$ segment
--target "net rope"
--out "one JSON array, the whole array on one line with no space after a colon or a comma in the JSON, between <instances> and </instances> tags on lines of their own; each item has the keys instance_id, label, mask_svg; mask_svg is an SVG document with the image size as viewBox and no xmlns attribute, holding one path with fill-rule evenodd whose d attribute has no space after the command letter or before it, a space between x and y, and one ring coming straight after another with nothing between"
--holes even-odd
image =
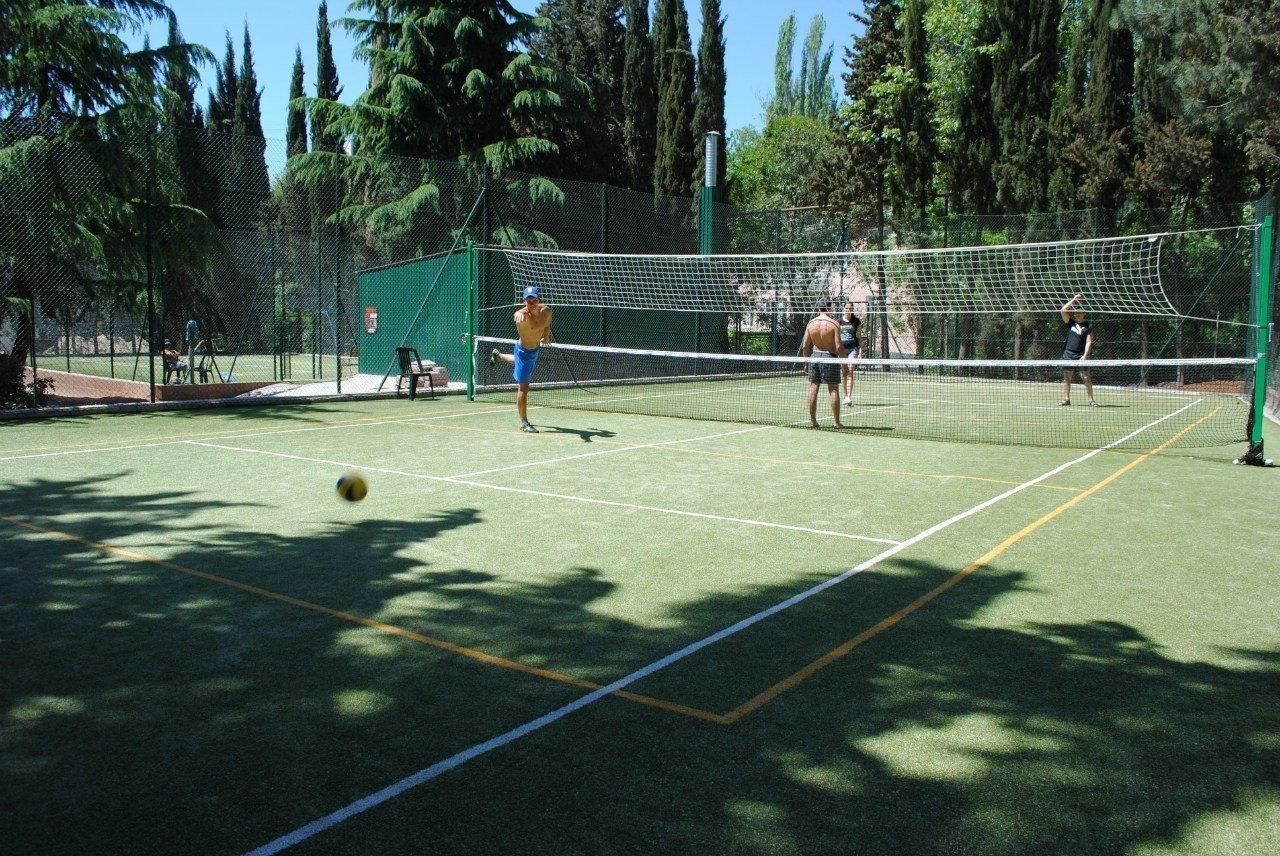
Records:
<instances>
[{"instance_id":1,"label":"net rope","mask_svg":"<svg viewBox=\"0 0 1280 856\"><path fill-rule=\"evenodd\" d=\"M504 257L516 286L513 303L527 285L540 288L542 299L554 305L689 312L751 313L765 306L783 313L810 313L818 299L859 293L875 295L891 311L912 314L1004 314L1056 312L1076 293L1083 293L1088 311L1112 314L1180 317L1164 288L1160 265L1162 249L1171 237L1224 230L963 248L768 255L625 255L500 248L485 248Z\"/></svg>"}]
</instances>

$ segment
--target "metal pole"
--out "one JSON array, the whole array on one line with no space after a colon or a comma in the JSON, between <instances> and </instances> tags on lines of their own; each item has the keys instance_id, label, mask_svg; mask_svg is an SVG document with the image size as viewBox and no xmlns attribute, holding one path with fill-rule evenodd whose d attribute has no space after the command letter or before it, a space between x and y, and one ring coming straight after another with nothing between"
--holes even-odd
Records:
<instances>
[{"instance_id":1,"label":"metal pole","mask_svg":"<svg viewBox=\"0 0 1280 856\"><path fill-rule=\"evenodd\" d=\"M147 154L146 201L145 206L144 233L147 300L148 334L148 378L150 402L155 403L157 399L154 357L156 329L152 242L152 208L154 165L154 144L152 123L148 121L146 138Z\"/></svg>"},{"instance_id":2,"label":"metal pole","mask_svg":"<svg viewBox=\"0 0 1280 856\"><path fill-rule=\"evenodd\" d=\"M465 330L467 346L466 364L467 368L466 383L466 393L468 401L474 400L475 372L475 326L474 322L475 308L476 277L475 250L473 241L468 240L466 244L467 270L467 280ZM445 265L449 264L446 259Z\"/></svg>"}]
</instances>

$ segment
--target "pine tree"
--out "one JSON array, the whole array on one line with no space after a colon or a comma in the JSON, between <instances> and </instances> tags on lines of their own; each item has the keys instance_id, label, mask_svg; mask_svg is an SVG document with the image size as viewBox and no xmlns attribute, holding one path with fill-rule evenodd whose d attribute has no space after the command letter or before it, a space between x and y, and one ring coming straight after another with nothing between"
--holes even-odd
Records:
<instances>
[{"instance_id":1,"label":"pine tree","mask_svg":"<svg viewBox=\"0 0 1280 856\"><path fill-rule=\"evenodd\" d=\"M295 59L292 71L289 98L287 109L286 131L287 153L289 157L307 153L307 135L305 111L298 100L305 96L304 83L304 69L300 46L296 48Z\"/></svg>"},{"instance_id":2,"label":"pine tree","mask_svg":"<svg viewBox=\"0 0 1280 856\"><path fill-rule=\"evenodd\" d=\"M370 85L350 106L318 97L307 100L313 117L323 119L330 140L353 140L353 154L339 158L316 142L312 151L299 159L298 177L316 190L333 185L340 172L345 200L326 223L354 231L371 241L377 250L394 256L436 251L447 245L463 214L452 209L486 170L529 169L557 149L549 137L562 115L563 93L582 88L580 83L550 66L525 46L535 41L544 22L507 5L481 0L434 0L409 4L384 0L358 0L350 8L366 16L347 21L357 38L357 50L374 69ZM504 175L503 192L509 197L524 191L523 204L533 208L563 204L563 192L549 181ZM499 222L485 239L495 242L526 241L553 244L549 235L527 232L518 234ZM440 166L440 160L453 160L456 165Z\"/></svg>"},{"instance_id":3,"label":"pine tree","mask_svg":"<svg viewBox=\"0 0 1280 856\"><path fill-rule=\"evenodd\" d=\"M702 0L702 27L698 55L696 92L697 104L693 121L696 162L693 184L695 195L705 180L705 146L702 142L708 132L719 132L723 142L725 133L725 93L726 89L724 19L719 0ZM718 163L716 186L723 188L728 160L722 150Z\"/></svg>"},{"instance_id":4,"label":"pine tree","mask_svg":"<svg viewBox=\"0 0 1280 856\"><path fill-rule=\"evenodd\" d=\"M695 159L692 120L692 105L694 93L694 63L687 16L683 0L660 0L658 10L663 35L662 52L657 58L659 100L658 105L654 192L663 196L683 196L687 194L689 177L692 173Z\"/></svg>"},{"instance_id":5,"label":"pine tree","mask_svg":"<svg viewBox=\"0 0 1280 856\"><path fill-rule=\"evenodd\" d=\"M885 134L892 112L892 103L883 96L881 84L890 68L901 61L901 35L897 26L895 0L867 0L862 14L852 13L863 30L844 51L845 73L842 77L848 103L842 107L839 119L841 146L831 154L825 170L827 181L818 188L818 195L827 205L845 210L877 210L888 164L888 141Z\"/></svg>"},{"instance_id":6,"label":"pine tree","mask_svg":"<svg viewBox=\"0 0 1280 856\"><path fill-rule=\"evenodd\" d=\"M337 103L343 91L340 84L333 56L327 6L327 2L322 1L319 6L317 24L317 50L316 97L319 101ZM313 110L311 117L311 136L313 148L318 151L341 152L341 135L329 133L327 115L324 110Z\"/></svg>"},{"instance_id":7,"label":"pine tree","mask_svg":"<svg viewBox=\"0 0 1280 856\"><path fill-rule=\"evenodd\" d=\"M648 0L626 0L626 27L624 39L623 103L624 109L624 125L623 142L630 189L649 191L653 186L653 169L656 146L656 124L657 102L653 50L649 31Z\"/></svg>"}]
</instances>

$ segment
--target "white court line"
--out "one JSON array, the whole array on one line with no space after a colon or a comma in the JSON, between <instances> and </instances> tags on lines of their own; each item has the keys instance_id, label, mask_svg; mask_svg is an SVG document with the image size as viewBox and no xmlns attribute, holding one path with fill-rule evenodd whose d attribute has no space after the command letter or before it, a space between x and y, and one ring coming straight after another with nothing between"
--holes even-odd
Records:
<instances>
[{"instance_id":1,"label":"white court line","mask_svg":"<svg viewBox=\"0 0 1280 856\"><path fill-rule=\"evenodd\" d=\"M771 426L760 426L708 435L668 441L618 447L557 458L535 461L455 475L446 478L456 480L473 478L478 476L586 458L635 450L667 446L766 430Z\"/></svg>"},{"instance_id":2,"label":"white court line","mask_svg":"<svg viewBox=\"0 0 1280 856\"><path fill-rule=\"evenodd\" d=\"M1154 421L1119 439L1063 464L929 528L837 576L827 580L628 674L571 702L493 738L474 745L255 849L247 856L269 856L302 842L352 817L461 766L475 758L509 744L621 690L715 643L841 583L939 532L1000 502L1128 440L1195 405L1197 400L1178 411Z\"/></svg>"},{"instance_id":3,"label":"white court line","mask_svg":"<svg viewBox=\"0 0 1280 856\"><path fill-rule=\"evenodd\" d=\"M510 408L467 411L432 416L403 418L374 421L360 421L339 424L282 429L226 435L215 432L205 436L209 439L221 439L225 440L361 427L368 427L456 418L466 416L508 412ZM59 456L77 455L161 447L192 442L190 438L142 443L48 452L0 457L0 462Z\"/></svg>"},{"instance_id":4,"label":"white court line","mask_svg":"<svg viewBox=\"0 0 1280 856\"><path fill-rule=\"evenodd\" d=\"M895 540L765 521L621 502L471 481L458 477L436 476L312 457L193 440L185 442L190 445L230 451L236 451L310 463L317 463L347 469L385 474L441 483L459 485L503 492L530 495L587 504L598 505L650 512L666 515L697 518L767 528L778 529L881 544L898 544Z\"/></svg>"}]
</instances>

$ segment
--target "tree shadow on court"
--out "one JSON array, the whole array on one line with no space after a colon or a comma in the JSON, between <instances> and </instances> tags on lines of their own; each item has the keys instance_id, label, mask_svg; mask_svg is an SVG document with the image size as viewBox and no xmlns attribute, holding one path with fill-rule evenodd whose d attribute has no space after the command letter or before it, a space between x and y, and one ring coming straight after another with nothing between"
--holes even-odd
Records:
<instances>
[{"instance_id":1,"label":"tree shadow on court","mask_svg":"<svg viewBox=\"0 0 1280 856\"><path fill-rule=\"evenodd\" d=\"M1223 651L1222 663L1179 661L1131 626L1115 622L1042 623L1013 628L983 626L972 619L982 607L1028 584L1025 575L1008 570L977 575L861 649L733 725L720 727L610 699L382 808L378 820L333 833L325 847L405 845L406 836L439 852L503 851L796 852L1113 853L1145 846L1177 846L1201 831L1220 834L1209 847L1266 852L1278 833L1265 825L1280 794L1280 707L1275 703L1280 651ZM954 570L921 563L901 563L894 573L868 573L630 689L694 705L719 697L723 713L947 579ZM748 611L737 597L705 601L682 610L680 627L720 628ZM587 615L563 616L553 627L608 655L613 640L593 638L601 623ZM567 611L581 591L571 585L567 602L549 592L515 599L523 610L540 601ZM813 580L753 592L746 600L778 602ZM1261 804L1271 806L1262 820L1240 818Z\"/></svg>"},{"instance_id":2,"label":"tree shadow on court","mask_svg":"<svg viewBox=\"0 0 1280 856\"><path fill-rule=\"evenodd\" d=\"M23 852L241 852L581 696L586 689L469 656L453 644L603 684L844 569L797 572L775 586L736 586L640 623L600 608L626 582L604 568L565 566L520 583L475 563L440 536L485 522L485 513L469 507L416 511L396 519L318 520L303 535L222 527L191 544L186 519L222 506L175 490L163 497L133 495L103 479L14 481L0 486L0 512L167 559L166 567L0 524L0 665L7 682L0 718L0 780L7 797L0 835ZM1227 651L1210 663L1177 659L1133 627L1108 621L987 627L982 612L1005 596L1030 589L1032 576L1003 565L978 574L736 724L718 725L618 698L606 699L322 834L298 852L825 852L1106 853L1179 843L1220 823L1239 832L1210 840L1225 849L1266 850L1276 831L1229 816L1278 799L1280 762L1279 652ZM632 686L634 691L723 714L946 580L956 569L920 562L894 562L827 591ZM236 580L257 590L242 591L178 568Z\"/></svg>"}]
</instances>

